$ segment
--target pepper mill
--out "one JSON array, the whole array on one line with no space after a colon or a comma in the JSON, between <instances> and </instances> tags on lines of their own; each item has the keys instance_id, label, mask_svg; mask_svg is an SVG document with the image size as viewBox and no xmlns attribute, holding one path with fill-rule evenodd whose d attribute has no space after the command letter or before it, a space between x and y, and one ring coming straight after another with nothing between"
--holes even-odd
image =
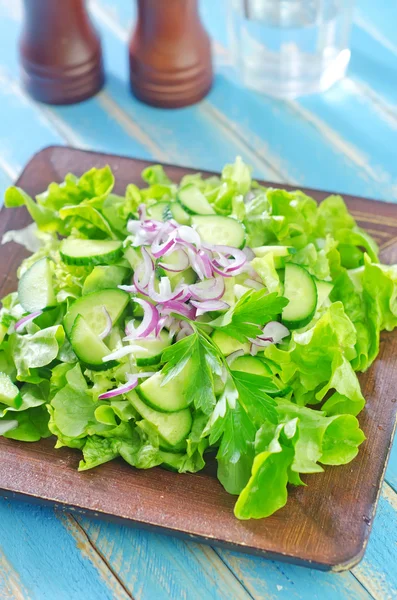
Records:
<instances>
[{"instance_id":1,"label":"pepper mill","mask_svg":"<svg viewBox=\"0 0 397 600\"><path fill-rule=\"evenodd\" d=\"M29 94L39 101L50 104L69 104L85 100L99 91L104 83L104 74L100 41L87 13L84 0L24 0L25 10L25 21L20 43L20 53L23 83Z\"/></svg>"},{"instance_id":2,"label":"pepper mill","mask_svg":"<svg viewBox=\"0 0 397 600\"><path fill-rule=\"evenodd\" d=\"M176 108L196 103L208 93L212 84L213 76L210 39L201 22L198 10L198 0L138 0L138 17L137 24L130 43L130 79L132 92L139 99L151 105L166 108Z\"/></svg>"}]
</instances>

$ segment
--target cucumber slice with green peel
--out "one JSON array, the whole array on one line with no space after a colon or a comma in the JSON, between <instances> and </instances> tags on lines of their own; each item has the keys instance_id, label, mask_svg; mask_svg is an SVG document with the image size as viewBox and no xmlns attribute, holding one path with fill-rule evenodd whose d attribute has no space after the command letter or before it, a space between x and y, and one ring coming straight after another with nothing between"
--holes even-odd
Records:
<instances>
[{"instance_id":1,"label":"cucumber slice with green peel","mask_svg":"<svg viewBox=\"0 0 397 600\"><path fill-rule=\"evenodd\" d=\"M124 255L133 270L135 271L142 262L142 255L139 249L131 246L125 250Z\"/></svg>"},{"instance_id":2,"label":"cucumber slice with green peel","mask_svg":"<svg viewBox=\"0 0 397 600\"><path fill-rule=\"evenodd\" d=\"M191 221L191 216L184 209L179 202L172 202L170 206L170 210L173 218L174 219L179 223L183 225L189 225Z\"/></svg>"},{"instance_id":3,"label":"cucumber slice with green peel","mask_svg":"<svg viewBox=\"0 0 397 600\"><path fill-rule=\"evenodd\" d=\"M86 278L83 286L82 293L84 295L101 290L106 289L116 288L124 282L127 276L131 271L125 267L117 266L96 266L90 274Z\"/></svg>"},{"instance_id":4,"label":"cucumber slice with green peel","mask_svg":"<svg viewBox=\"0 0 397 600\"><path fill-rule=\"evenodd\" d=\"M250 344L243 344L234 338L226 334L219 330L215 330L211 337L213 341L218 347L221 352L226 356L227 356L238 350L243 350L244 354L248 354L250 349Z\"/></svg>"},{"instance_id":5,"label":"cucumber slice with green peel","mask_svg":"<svg viewBox=\"0 0 397 600\"><path fill-rule=\"evenodd\" d=\"M169 279L171 283L172 288L175 289L179 283L183 280L186 285L194 284L197 280L197 274L193 269L189 267L189 268L183 271L179 272L173 272L167 271L166 275Z\"/></svg>"},{"instance_id":6,"label":"cucumber slice with green peel","mask_svg":"<svg viewBox=\"0 0 397 600\"><path fill-rule=\"evenodd\" d=\"M167 330L160 331L159 337L155 339L143 340L136 340L133 342L136 347L142 348L141 352L138 348L133 355L136 360L136 363L138 367L145 366L156 365L160 363L162 354L166 348L170 346L172 341Z\"/></svg>"},{"instance_id":7,"label":"cucumber slice with green peel","mask_svg":"<svg viewBox=\"0 0 397 600\"><path fill-rule=\"evenodd\" d=\"M13 383L11 379L7 374L0 372L0 403L4 404L11 407L18 409L22 403L22 398L20 394L19 388Z\"/></svg>"},{"instance_id":8,"label":"cucumber slice with green peel","mask_svg":"<svg viewBox=\"0 0 397 600\"><path fill-rule=\"evenodd\" d=\"M267 366L258 358L250 355L247 355L236 358L231 364L230 368L234 371L240 371L256 375L267 377L272 374Z\"/></svg>"},{"instance_id":9,"label":"cucumber slice with green peel","mask_svg":"<svg viewBox=\"0 0 397 600\"><path fill-rule=\"evenodd\" d=\"M317 306L317 310L323 306L325 302L329 297L333 289L334 285L330 282L322 281L315 279L315 283L317 288L318 299Z\"/></svg>"},{"instance_id":10,"label":"cucumber slice with green peel","mask_svg":"<svg viewBox=\"0 0 397 600\"><path fill-rule=\"evenodd\" d=\"M177 412L169 413L160 412L152 409L143 402L135 391L131 391L126 396L138 413L158 430L159 434L166 444L159 444L168 450L171 448L180 448L190 433L192 425L192 417L190 409L185 409Z\"/></svg>"},{"instance_id":11,"label":"cucumber slice with green peel","mask_svg":"<svg viewBox=\"0 0 397 600\"><path fill-rule=\"evenodd\" d=\"M147 379L137 388L137 392L141 399L149 406L155 410L167 413L176 412L187 408L189 404L189 400L185 391L189 380L189 370L185 368L183 372L164 385L162 385L164 378L161 372L157 372L151 377Z\"/></svg>"},{"instance_id":12,"label":"cucumber slice with green peel","mask_svg":"<svg viewBox=\"0 0 397 600\"><path fill-rule=\"evenodd\" d=\"M244 248L246 237L246 233L244 225L235 219L217 215L211 216L192 216L192 225L197 231L202 241L211 245L225 245L237 248Z\"/></svg>"},{"instance_id":13,"label":"cucumber slice with green peel","mask_svg":"<svg viewBox=\"0 0 397 600\"><path fill-rule=\"evenodd\" d=\"M148 218L159 221L163 221L167 220L172 216L170 210L170 206L171 206L170 202L158 202L150 206L147 210L147 214Z\"/></svg>"},{"instance_id":14,"label":"cucumber slice with green peel","mask_svg":"<svg viewBox=\"0 0 397 600\"><path fill-rule=\"evenodd\" d=\"M70 339L72 347L77 357L87 366L93 370L103 371L118 365L117 361L103 361L104 357L110 354L110 350L98 336L94 332L89 326L84 318L80 315L78 315L72 328Z\"/></svg>"},{"instance_id":15,"label":"cucumber slice with green peel","mask_svg":"<svg viewBox=\"0 0 397 600\"><path fill-rule=\"evenodd\" d=\"M47 258L43 258L34 263L22 276L18 285L18 295L19 301L24 310L30 313L52 307L57 304L53 286L53 275L50 260Z\"/></svg>"},{"instance_id":16,"label":"cucumber slice with green peel","mask_svg":"<svg viewBox=\"0 0 397 600\"><path fill-rule=\"evenodd\" d=\"M63 261L69 265L79 266L102 265L108 265L116 262L123 256L123 242L107 240L68 239L63 240L60 246L60 254Z\"/></svg>"},{"instance_id":17,"label":"cucumber slice with green peel","mask_svg":"<svg viewBox=\"0 0 397 600\"><path fill-rule=\"evenodd\" d=\"M287 263L285 268L284 295L289 301L288 305L284 309L282 313L282 322L290 329L297 329L305 326L311 321L316 311L318 298L317 288L314 279L304 267L291 263Z\"/></svg>"},{"instance_id":18,"label":"cucumber slice with green peel","mask_svg":"<svg viewBox=\"0 0 397 600\"><path fill-rule=\"evenodd\" d=\"M178 200L185 211L192 215L212 215L216 214L215 211L203 193L193 184L188 184L178 191Z\"/></svg>"},{"instance_id":19,"label":"cucumber slice with green peel","mask_svg":"<svg viewBox=\"0 0 397 600\"><path fill-rule=\"evenodd\" d=\"M159 453L162 460L161 466L171 471L178 472L180 467L182 466L185 458L185 454L169 452L160 449Z\"/></svg>"},{"instance_id":20,"label":"cucumber slice with green peel","mask_svg":"<svg viewBox=\"0 0 397 600\"><path fill-rule=\"evenodd\" d=\"M63 323L67 336L70 337L75 320L78 314L84 317L88 325L93 331L95 335L99 336L104 330L107 324L107 317L105 308L111 319L114 326L123 313L130 300L130 296L124 291L117 289L107 289L88 294L76 300L71 306L64 319Z\"/></svg>"}]
</instances>

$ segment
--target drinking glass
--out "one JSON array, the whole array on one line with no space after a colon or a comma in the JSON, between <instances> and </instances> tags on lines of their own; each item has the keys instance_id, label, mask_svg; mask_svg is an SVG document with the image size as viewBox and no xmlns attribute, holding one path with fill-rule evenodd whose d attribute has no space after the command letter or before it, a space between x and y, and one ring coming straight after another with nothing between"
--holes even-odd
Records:
<instances>
[{"instance_id":1,"label":"drinking glass","mask_svg":"<svg viewBox=\"0 0 397 600\"><path fill-rule=\"evenodd\" d=\"M292 98L302 95L326 90L345 75L351 55L349 44L354 0L229 0L229 31L234 61L239 70L244 83L249 87L270 95L283 98Z\"/></svg>"}]
</instances>

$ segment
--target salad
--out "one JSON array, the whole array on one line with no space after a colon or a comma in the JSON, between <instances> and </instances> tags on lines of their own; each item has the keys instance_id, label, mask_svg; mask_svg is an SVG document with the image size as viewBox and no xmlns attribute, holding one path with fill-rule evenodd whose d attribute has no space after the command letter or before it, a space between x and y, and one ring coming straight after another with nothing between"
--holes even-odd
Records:
<instances>
[{"instance_id":1,"label":"salad","mask_svg":"<svg viewBox=\"0 0 397 600\"><path fill-rule=\"evenodd\" d=\"M124 195L113 194L114 177L109 167L91 170L79 178L69 173L62 184L53 183L34 199L15 186L6 190L5 207L26 206L34 222L25 229L6 233L2 242L16 241L25 245L32 254L18 267L19 289L3 298L0 313L0 436L29 443L54 435L57 449L64 446L81 450L80 472L120 457L137 469L160 466L181 473L198 472L215 457L219 481L230 494L236 495L235 516L240 519L267 517L285 505L290 487L305 485L303 475L324 471L326 465L343 465L354 459L365 437L356 418L366 404L355 372L367 370L378 354L380 330L392 330L397 324L397 266L380 265L376 243L356 224L340 196L330 196L319 205L303 192L266 188L252 180L250 168L239 158L218 176L185 175L179 184L172 183L161 166L151 166L142 172L144 186L128 185Z\"/></svg>"}]
</instances>

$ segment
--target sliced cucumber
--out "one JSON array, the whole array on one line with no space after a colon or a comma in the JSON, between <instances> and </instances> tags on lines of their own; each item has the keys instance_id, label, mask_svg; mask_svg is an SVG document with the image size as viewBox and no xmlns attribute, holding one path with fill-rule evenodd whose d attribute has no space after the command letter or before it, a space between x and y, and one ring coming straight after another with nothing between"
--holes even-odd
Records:
<instances>
[{"instance_id":1,"label":"sliced cucumber","mask_svg":"<svg viewBox=\"0 0 397 600\"><path fill-rule=\"evenodd\" d=\"M135 271L142 262L142 255L139 249L131 246L125 250L124 255L133 270Z\"/></svg>"},{"instance_id":2,"label":"sliced cucumber","mask_svg":"<svg viewBox=\"0 0 397 600\"><path fill-rule=\"evenodd\" d=\"M250 344L243 344L234 338L226 334L219 330L216 330L211 336L213 341L224 355L227 356L238 350L243 350L244 354L248 354L250 349Z\"/></svg>"},{"instance_id":3,"label":"sliced cucumber","mask_svg":"<svg viewBox=\"0 0 397 600\"><path fill-rule=\"evenodd\" d=\"M331 282L322 281L315 279L315 283L317 288L318 299L317 306L317 310L323 306L325 302L329 297L331 293L334 286Z\"/></svg>"},{"instance_id":4,"label":"sliced cucumber","mask_svg":"<svg viewBox=\"0 0 397 600\"><path fill-rule=\"evenodd\" d=\"M284 295L289 301L288 305L284 308L282 315L282 321L289 329L295 329L303 327L309 323L315 314L318 299L317 288L314 279L304 267L291 263L287 263L285 270Z\"/></svg>"},{"instance_id":5,"label":"sliced cucumber","mask_svg":"<svg viewBox=\"0 0 397 600\"><path fill-rule=\"evenodd\" d=\"M167 414L167 413L156 411L149 407L141 400L136 392L134 390L126 395L128 399L140 415L158 429L159 434L165 442L164 448L171 449L167 446L174 447L178 447L185 441L189 434L192 426L192 417L191 412L188 408L181 411Z\"/></svg>"},{"instance_id":6,"label":"sliced cucumber","mask_svg":"<svg viewBox=\"0 0 397 600\"><path fill-rule=\"evenodd\" d=\"M172 471L178 472L180 467L182 466L186 455L180 453L176 453L160 450L159 453L162 459L162 467Z\"/></svg>"},{"instance_id":7,"label":"sliced cucumber","mask_svg":"<svg viewBox=\"0 0 397 600\"><path fill-rule=\"evenodd\" d=\"M243 248L245 244L246 232L243 224L232 218L217 215L213 216L192 216L192 226L195 227L202 240L207 244L216 245L225 245L237 248Z\"/></svg>"},{"instance_id":8,"label":"sliced cucumber","mask_svg":"<svg viewBox=\"0 0 397 600\"><path fill-rule=\"evenodd\" d=\"M144 381L137 389L137 393L146 404L155 410L168 413L179 411L188 407L189 400L185 391L188 383L188 376L185 369L182 373L177 376L165 385L162 384L164 376L159 372Z\"/></svg>"},{"instance_id":9,"label":"sliced cucumber","mask_svg":"<svg viewBox=\"0 0 397 600\"><path fill-rule=\"evenodd\" d=\"M96 266L90 274L86 278L83 286L82 293L84 295L104 289L117 288L118 285L122 284L130 271L127 268L118 266Z\"/></svg>"},{"instance_id":10,"label":"sliced cucumber","mask_svg":"<svg viewBox=\"0 0 397 600\"><path fill-rule=\"evenodd\" d=\"M117 365L117 361L110 361L104 362L102 358L110 354L110 350L94 332L90 327L82 316L78 315L73 325L70 337L72 347L76 355L85 365L94 370L106 370Z\"/></svg>"},{"instance_id":11,"label":"sliced cucumber","mask_svg":"<svg viewBox=\"0 0 397 600\"><path fill-rule=\"evenodd\" d=\"M149 218L155 220L160 221L164 221L169 219L171 215L170 208L170 202L158 202L150 206L147 210L147 214Z\"/></svg>"},{"instance_id":12,"label":"sliced cucumber","mask_svg":"<svg viewBox=\"0 0 397 600\"><path fill-rule=\"evenodd\" d=\"M215 211L203 193L193 184L188 184L178 191L178 199L185 211L193 215L214 215Z\"/></svg>"},{"instance_id":13,"label":"sliced cucumber","mask_svg":"<svg viewBox=\"0 0 397 600\"><path fill-rule=\"evenodd\" d=\"M60 254L62 259L66 264L79 266L94 265L108 265L116 262L123 256L123 243L118 241L104 240L67 239L62 241L60 248Z\"/></svg>"},{"instance_id":14,"label":"sliced cucumber","mask_svg":"<svg viewBox=\"0 0 397 600\"><path fill-rule=\"evenodd\" d=\"M189 268L181 272L173 272L167 271L166 275L170 280L172 288L175 289L182 279L186 285L190 285L196 282L197 278L197 274L193 269L189 267Z\"/></svg>"},{"instance_id":15,"label":"sliced cucumber","mask_svg":"<svg viewBox=\"0 0 397 600\"><path fill-rule=\"evenodd\" d=\"M161 357L164 350L171 345L172 340L167 331L162 330L158 338L150 340L135 340L133 345L142 348L142 350L135 350L134 355L137 366L147 366L159 364L161 361Z\"/></svg>"},{"instance_id":16,"label":"sliced cucumber","mask_svg":"<svg viewBox=\"0 0 397 600\"><path fill-rule=\"evenodd\" d=\"M63 322L66 334L70 337L73 325L78 314L84 317L88 325L98 337L103 332L107 324L107 317L105 308L111 319L114 326L115 325L125 309L131 297L124 291L117 289L106 289L83 296L75 301L71 306L65 317Z\"/></svg>"},{"instance_id":17,"label":"sliced cucumber","mask_svg":"<svg viewBox=\"0 0 397 600\"><path fill-rule=\"evenodd\" d=\"M56 300L53 287L53 276L49 258L43 258L34 263L22 276L18 285L18 293L19 301L24 310L30 313L52 307L56 305Z\"/></svg>"},{"instance_id":18,"label":"sliced cucumber","mask_svg":"<svg viewBox=\"0 0 397 600\"><path fill-rule=\"evenodd\" d=\"M191 221L191 217L190 216L183 208L179 202L172 202L170 206L171 213L173 218L179 223L185 225L189 225Z\"/></svg>"},{"instance_id":19,"label":"sliced cucumber","mask_svg":"<svg viewBox=\"0 0 397 600\"><path fill-rule=\"evenodd\" d=\"M285 264L285 259L293 257L291 256L298 251L293 247L289 246L263 246L259 247L253 248L252 249L256 257L262 258L271 253L273 254L274 262L276 268L284 268Z\"/></svg>"},{"instance_id":20,"label":"sliced cucumber","mask_svg":"<svg viewBox=\"0 0 397 600\"><path fill-rule=\"evenodd\" d=\"M261 376L268 377L272 375L270 370L259 358L248 355L239 357L233 361L230 368L234 371L240 371Z\"/></svg>"},{"instance_id":21,"label":"sliced cucumber","mask_svg":"<svg viewBox=\"0 0 397 600\"><path fill-rule=\"evenodd\" d=\"M0 372L0 403L1 403L14 408L19 408L22 403L22 397L21 399L19 388L13 383L11 379L7 374Z\"/></svg>"}]
</instances>

